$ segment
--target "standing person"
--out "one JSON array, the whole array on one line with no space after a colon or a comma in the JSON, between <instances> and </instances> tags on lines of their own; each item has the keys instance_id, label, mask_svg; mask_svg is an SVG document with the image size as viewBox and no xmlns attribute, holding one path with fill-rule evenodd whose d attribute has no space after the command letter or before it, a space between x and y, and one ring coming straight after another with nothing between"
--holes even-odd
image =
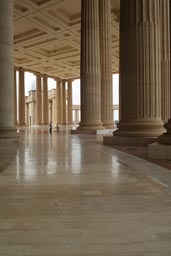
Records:
<instances>
[{"instance_id":1,"label":"standing person","mask_svg":"<svg viewBox=\"0 0 171 256\"><path fill-rule=\"evenodd\" d=\"M50 122L49 127L49 133L52 133L52 122Z\"/></svg>"}]
</instances>

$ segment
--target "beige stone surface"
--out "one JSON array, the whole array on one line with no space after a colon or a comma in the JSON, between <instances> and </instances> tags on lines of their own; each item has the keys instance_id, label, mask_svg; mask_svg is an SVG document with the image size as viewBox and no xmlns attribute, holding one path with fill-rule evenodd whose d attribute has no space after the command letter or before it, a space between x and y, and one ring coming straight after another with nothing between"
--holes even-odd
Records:
<instances>
[{"instance_id":1,"label":"beige stone surface","mask_svg":"<svg viewBox=\"0 0 171 256\"><path fill-rule=\"evenodd\" d=\"M36 77L36 124L38 125L42 125L42 97L41 82L41 78L40 74L37 74Z\"/></svg>"},{"instance_id":2,"label":"beige stone surface","mask_svg":"<svg viewBox=\"0 0 171 256\"><path fill-rule=\"evenodd\" d=\"M79 78L80 76L80 38L81 8L81 0L34 0L26 0L22 1L18 0L13 0L14 8L14 56L15 66L25 68L25 70L30 70L39 72L55 78L57 77L62 79ZM111 0L112 6L112 18L111 22L112 28L112 47L113 51L112 58L113 65L111 70L115 73L119 71L119 50L119 6L120 0Z\"/></svg>"},{"instance_id":3,"label":"beige stone surface","mask_svg":"<svg viewBox=\"0 0 171 256\"><path fill-rule=\"evenodd\" d=\"M8 1L0 1L0 13L1 17L0 22L0 75L0 140L6 140L9 136L9 141L14 139L15 140L19 140L16 130L15 124L16 118L14 109L16 108L16 102L15 100L16 92L14 89L14 75L13 52L13 37L12 39L13 33L13 6L11 1L7 0Z\"/></svg>"},{"instance_id":4,"label":"beige stone surface","mask_svg":"<svg viewBox=\"0 0 171 256\"><path fill-rule=\"evenodd\" d=\"M17 87L16 74L16 70L14 67L14 124L16 127L17 123Z\"/></svg>"},{"instance_id":5,"label":"beige stone surface","mask_svg":"<svg viewBox=\"0 0 171 256\"><path fill-rule=\"evenodd\" d=\"M61 122L62 124L66 124L66 81L64 80L62 80L61 87Z\"/></svg>"},{"instance_id":6,"label":"beige stone surface","mask_svg":"<svg viewBox=\"0 0 171 256\"><path fill-rule=\"evenodd\" d=\"M170 118L171 114L171 107L170 98L171 100L170 92L171 94L170 85L170 10L169 12L170 5L170 1L168 0L163 0L165 1L160 1L160 5L161 25L161 31L160 29L161 34L160 39L161 37L161 112L162 120L165 122Z\"/></svg>"},{"instance_id":7,"label":"beige stone surface","mask_svg":"<svg viewBox=\"0 0 171 256\"><path fill-rule=\"evenodd\" d=\"M101 76L101 118L103 125L106 129L110 129L114 128L113 115L113 92L112 71L112 43L111 36L112 38L111 29L111 1L109 0L99 0L99 12L100 20L99 18L100 40L100 60L101 68L100 66Z\"/></svg>"},{"instance_id":8,"label":"beige stone surface","mask_svg":"<svg viewBox=\"0 0 171 256\"><path fill-rule=\"evenodd\" d=\"M19 70L19 74L18 89L18 125L20 126L24 126L26 125L25 118L25 78L24 80L25 73L24 69L20 68Z\"/></svg>"},{"instance_id":9,"label":"beige stone surface","mask_svg":"<svg viewBox=\"0 0 171 256\"><path fill-rule=\"evenodd\" d=\"M72 113L73 115L72 110L72 80L68 80L68 103L67 108L68 118L67 122L68 124L72 124Z\"/></svg>"},{"instance_id":10,"label":"beige stone surface","mask_svg":"<svg viewBox=\"0 0 171 256\"><path fill-rule=\"evenodd\" d=\"M11 256L162 256L170 256L171 250L171 191L171 176L169 171L143 160L140 161L136 158L104 146L98 141L94 135L82 135L72 136L65 131L60 130L59 134L54 133L50 135L46 130L40 129L25 129L21 130L22 138L22 143L18 149L9 147L1 151L0 164L3 160L2 156L6 157L13 156L7 166L0 175L0 255ZM149 177L153 174L160 176L164 175L168 183L167 189L160 181L160 177Z\"/></svg>"},{"instance_id":11,"label":"beige stone surface","mask_svg":"<svg viewBox=\"0 0 171 256\"><path fill-rule=\"evenodd\" d=\"M100 59L100 52L99 29L99 0L90 1L92 0L82 0L81 19L81 62L80 66L81 70L80 74L81 84L81 121L79 125L78 129L85 130L90 130L105 129L102 125L101 116L101 90Z\"/></svg>"},{"instance_id":12,"label":"beige stone surface","mask_svg":"<svg viewBox=\"0 0 171 256\"><path fill-rule=\"evenodd\" d=\"M138 141L138 137L157 137L163 132L162 128L161 113L161 64L160 31L160 0L151 0L127 1L121 0L120 15L120 64L120 75L121 79L120 84L120 99L121 119L119 123L119 128L114 134L114 136L123 137L135 137Z\"/></svg>"},{"instance_id":13,"label":"beige stone surface","mask_svg":"<svg viewBox=\"0 0 171 256\"><path fill-rule=\"evenodd\" d=\"M42 102L43 106L42 111L43 109L42 114L42 123L43 125L47 125L48 123L48 106L49 108L48 103L48 90L47 77L45 74L43 77L43 98Z\"/></svg>"}]
</instances>

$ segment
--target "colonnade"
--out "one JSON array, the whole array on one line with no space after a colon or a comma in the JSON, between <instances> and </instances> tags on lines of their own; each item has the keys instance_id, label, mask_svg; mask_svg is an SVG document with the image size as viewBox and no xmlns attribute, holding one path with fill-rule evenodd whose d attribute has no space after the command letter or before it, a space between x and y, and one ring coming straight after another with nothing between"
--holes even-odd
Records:
<instances>
[{"instance_id":1,"label":"colonnade","mask_svg":"<svg viewBox=\"0 0 171 256\"><path fill-rule=\"evenodd\" d=\"M31 107L31 112L34 113L32 122L29 120L27 120L30 112L29 108L25 108L25 83L24 74L25 70L21 68L17 69L15 66L14 73L14 86L15 96L14 94L15 110L14 112L15 116L15 124L20 126L31 125L48 125L52 120L56 123L63 124L72 124L72 79L66 80L55 79L56 83L56 88L54 98L53 112L54 114L53 119L49 113L49 104L50 100L48 97L48 77L37 72L33 73L36 77L36 83L35 98L33 93L31 101L35 105ZM17 95L16 90L17 92L16 85L17 87L16 75L18 69L18 122L17 119ZM68 87L68 89L65 88Z\"/></svg>"},{"instance_id":2,"label":"colonnade","mask_svg":"<svg viewBox=\"0 0 171 256\"><path fill-rule=\"evenodd\" d=\"M163 133L163 121L166 122L170 118L171 112L170 95L171 93L170 86L170 0L133 0L129 1L121 0L120 3L120 107L120 121L118 126L118 130L113 133L113 136L104 138L104 143L127 145L135 144L140 145L147 144L151 142ZM80 69L81 87L81 121L77 131L86 132L90 130L95 131L99 129L113 128L112 103L112 68L111 27L111 9L110 0L81 0L81 63ZM2 71L0 74L0 84L5 85L0 87L0 133L3 134L2 130L15 130L15 117L14 110L16 106L14 101L15 89L13 85L13 58L12 51L13 47L12 42L12 4L10 0L0 2L0 14L6 15L6 21L5 25L0 18L0 27L1 31L0 40L0 49L2 57L0 59L0 66ZM71 106L71 98L69 88L68 91L68 97L66 101L66 91L64 88L66 81L57 80L56 101L57 117L57 121L65 124L67 119L66 108ZM43 75L42 118L41 114L37 119L37 123L41 123L41 117L43 124L47 124L48 120L47 104L47 77ZM25 109L19 109L19 124L24 125L23 113ZM35 96L38 103L37 108L37 116L41 105L40 92ZM167 129L167 136L170 136L170 121L165 126ZM19 95L23 95L23 87L21 84ZM22 69L20 69L21 77L21 83L23 82ZM9 29L8 30L9 35L6 34L6 25ZM19 103L23 106L22 99ZM68 120L70 120L70 114L68 114ZM159 142L163 143L161 137ZM39 78L37 83L40 83Z\"/></svg>"}]
</instances>

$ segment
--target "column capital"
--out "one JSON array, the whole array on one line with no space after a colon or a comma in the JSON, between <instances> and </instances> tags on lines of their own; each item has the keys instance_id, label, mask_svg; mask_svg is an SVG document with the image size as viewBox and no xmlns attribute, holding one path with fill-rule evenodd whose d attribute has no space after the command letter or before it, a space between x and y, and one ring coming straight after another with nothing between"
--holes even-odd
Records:
<instances>
[{"instance_id":1,"label":"column capital","mask_svg":"<svg viewBox=\"0 0 171 256\"><path fill-rule=\"evenodd\" d=\"M52 78L57 82L61 82L61 79L59 78Z\"/></svg>"},{"instance_id":2,"label":"column capital","mask_svg":"<svg viewBox=\"0 0 171 256\"><path fill-rule=\"evenodd\" d=\"M75 79L71 78L67 80L68 84L71 83L71 85L74 80Z\"/></svg>"},{"instance_id":3,"label":"column capital","mask_svg":"<svg viewBox=\"0 0 171 256\"><path fill-rule=\"evenodd\" d=\"M38 76L42 77L42 74L39 72L34 72L32 73L36 76Z\"/></svg>"},{"instance_id":4,"label":"column capital","mask_svg":"<svg viewBox=\"0 0 171 256\"><path fill-rule=\"evenodd\" d=\"M19 67L18 70L18 71L23 72L25 72L25 69L23 67Z\"/></svg>"}]
</instances>

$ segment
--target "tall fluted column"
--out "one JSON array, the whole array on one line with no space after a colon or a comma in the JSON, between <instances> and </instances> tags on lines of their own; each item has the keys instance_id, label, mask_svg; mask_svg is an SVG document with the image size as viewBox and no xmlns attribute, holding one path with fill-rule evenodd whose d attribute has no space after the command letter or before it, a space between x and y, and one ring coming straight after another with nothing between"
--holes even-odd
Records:
<instances>
[{"instance_id":1,"label":"tall fluted column","mask_svg":"<svg viewBox=\"0 0 171 256\"><path fill-rule=\"evenodd\" d=\"M14 85L13 87L14 81L14 75L13 52L13 1L9 0L4 1L0 1L0 139L5 138L13 137L17 136L16 130L14 122Z\"/></svg>"},{"instance_id":2,"label":"tall fluted column","mask_svg":"<svg viewBox=\"0 0 171 256\"><path fill-rule=\"evenodd\" d=\"M81 120L80 125L78 129L86 130L90 130L105 129L102 125L101 118L101 99L100 76L100 54L99 31L99 0L82 0L81 3Z\"/></svg>"},{"instance_id":3,"label":"tall fluted column","mask_svg":"<svg viewBox=\"0 0 171 256\"><path fill-rule=\"evenodd\" d=\"M24 71L21 67L19 70L19 79L18 96L18 124L19 126L23 126L26 125L25 120L25 86L24 75Z\"/></svg>"},{"instance_id":4,"label":"tall fluted column","mask_svg":"<svg viewBox=\"0 0 171 256\"><path fill-rule=\"evenodd\" d=\"M17 90L16 75L16 71L17 71L15 67L14 69L14 124L17 125Z\"/></svg>"},{"instance_id":5,"label":"tall fluted column","mask_svg":"<svg viewBox=\"0 0 171 256\"><path fill-rule=\"evenodd\" d=\"M47 125L48 123L48 111L49 107L48 102L48 88L47 81L47 77L45 74L43 77L43 113L42 120L42 124Z\"/></svg>"},{"instance_id":6,"label":"tall fluted column","mask_svg":"<svg viewBox=\"0 0 171 256\"><path fill-rule=\"evenodd\" d=\"M59 80L58 83L58 88L57 86L58 92L58 121L61 125L62 121L62 86L61 88L62 84L61 86L61 80Z\"/></svg>"},{"instance_id":7,"label":"tall fluted column","mask_svg":"<svg viewBox=\"0 0 171 256\"><path fill-rule=\"evenodd\" d=\"M101 117L103 124L104 127L109 129L110 128L114 128L113 113L113 98L112 77L112 60L111 29L111 0L99 0L100 28L100 46L101 68Z\"/></svg>"},{"instance_id":8,"label":"tall fluted column","mask_svg":"<svg viewBox=\"0 0 171 256\"><path fill-rule=\"evenodd\" d=\"M42 125L42 101L41 86L41 75L36 73L36 124L38 125Z\"/></svg>"},{"instance_id":9,"label":"tall fluted column","mask_svg":"<svg viewBox=\"0 0 171 256\"><path fill-rule=\"evenodd\" d=\"M61 108L59 104L60 102L59 103L60 99L60 80L58 79L56 79L56 122L59 123L60 123L60 110Z\"/></svg>"},{"instance_id":10,"label":"tall fluted column","mask_svg":"<svg viewBox=\"0 0 171 256\"><path fill-rule=\"evenodd\" d=\"M164 159L171 159L170 155L171 154L166 151L169 151L170 153L171 139L171 117L169 117L169 119L164 125L164 127L166 130L167 131L160 136L159 135L158 142L161 144L168 145L169 147L169 149L166 149L164 146L164 155L165 155ZM167 1L166 0L162 1L165 3L165 8L163 7L164 14L163 12L163 18L167 24L168 18L168 14L169 15L169 32L168 32L168 28L166 24L165 28L168 33L169 33L170 31L170 36L171 34L171 1ZM171 37L168 38L169 42L170 47L171 45L170 39ZM171 71L170 73L170 82L171 80ZM168 12L168 10L166 10L167 6L169 10L169 13ZM152 150L153 151L153 147L148 150ZM170 59L171 57L171 50L170 52ZM167 36L165 34L165 40ZM167 67L166 65L166 69L167 71ZM171 103L170 101L170 105L171 107ZM158 152L161 153L161 151ZM156 153L153 154L156 155ZM166 41L165 43L167 44ZM169 89L168 92L169 94ZM160 146L159 147L160 149ZM163 154L163 151L162 152Z\"/></svg>"},{"instance_id":11,"label":"tall fluted column","mask_svg":"<svg viewBox=\"0 0 171 256\"><path fill-rule=\"evenodd\" d=\"M120 77L121 119L118 126L119 128L114 134L114 136L125 137L136 137L135 143L138 143L138 137L142 142L142 138L156 137L163 132L161 117L161 76L160 31L160 0L133 0L129 1L121 0L120 15Z\"/></svg>"},{"instance_id":12,"label":"tall fluted column","mask_svg":"<svg viewBox=\"0 0 171 256\"><path fill-rule=\"evenodd\" d=\"M65 85L66 81L64 80L62 80L62 98L61 96L62 102L62 123L65 124L66 124L66 94Z\"/></svg>"},{"instance_id":13,"label":"tall fluted column","mask_svg":"<svg viewBox=\"0 0 171 256\"><path fill-rule=\"evenodd\" d=\"M72 79L71 79L69 80L68 81L68 124L72 124L73 123L72 116Z\"/></svg>"},{"instance_id":14,"label":"tall fluted column","mask_svg":"<svg viewBox=\"0 0 171 256\"><path fill-rule=\"evenodd\" d=\"M161 105L162 103L161 107L162 113L161 111L162 120L165 122L170 118L171 114L171 106L170 101L171 97L170 80L170 23L169 0L160 0L160 4L161 22Z\"/></svg>"}]
</instances>

